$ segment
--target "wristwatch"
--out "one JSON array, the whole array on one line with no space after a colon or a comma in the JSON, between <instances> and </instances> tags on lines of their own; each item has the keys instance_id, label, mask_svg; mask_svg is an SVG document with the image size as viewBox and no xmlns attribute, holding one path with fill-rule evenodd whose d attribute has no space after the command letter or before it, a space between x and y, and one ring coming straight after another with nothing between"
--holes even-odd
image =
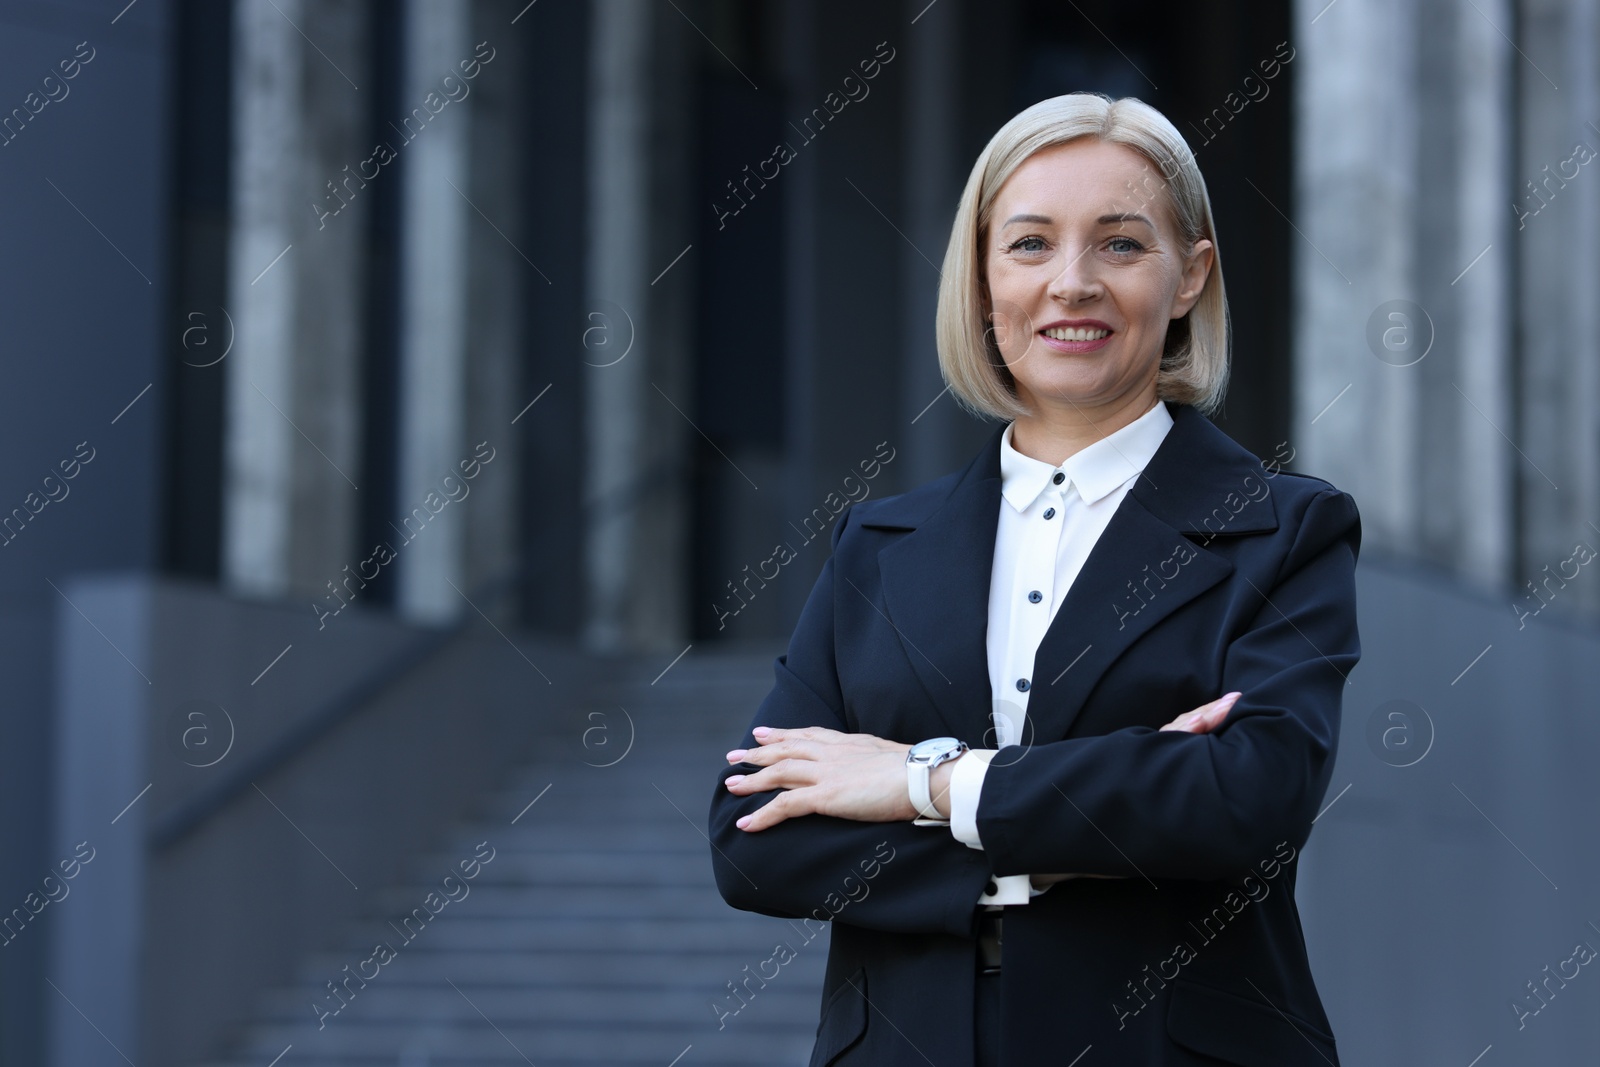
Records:
<instances>
[{"instance_id":1,"label":"wristwatch","mask_svg":"<svg viewBox=\"0 0 1600 1067\"><path fill-rule=\"evenodd\" d=\"M930 772L934 767L957 758L969 750L965 743L953 737L940 737L922 741L912 746L906 756L909 796L913 806L923 818L937 820L942 818L933 804L930 794Z\"/></svg>"}]
</instances>

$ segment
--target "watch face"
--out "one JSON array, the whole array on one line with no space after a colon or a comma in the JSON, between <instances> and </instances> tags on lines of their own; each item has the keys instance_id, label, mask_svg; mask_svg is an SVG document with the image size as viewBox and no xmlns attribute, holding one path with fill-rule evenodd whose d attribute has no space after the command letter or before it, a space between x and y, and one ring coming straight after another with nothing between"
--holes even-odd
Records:
<instances>
[{"instance_id":1,"label":"watch face","mask_svg":"<svg viewBox=\"0 0 1600 1067\"><path fill-rule=\"evenodd\" d=\"M945 737L926 740L913 745L908 754L908 759L921 763L931 762L941 756L960 748L962 743L956 738Z\"/></svg>"}]
</instances>

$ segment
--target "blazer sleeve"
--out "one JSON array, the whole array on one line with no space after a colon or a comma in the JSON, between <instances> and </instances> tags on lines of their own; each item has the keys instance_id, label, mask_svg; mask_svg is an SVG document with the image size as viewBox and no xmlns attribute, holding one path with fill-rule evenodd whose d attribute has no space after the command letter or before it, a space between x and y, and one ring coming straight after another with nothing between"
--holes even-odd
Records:
<instances>
[{"instance_id":1,"label":"blazer sleeve","mask_svg":"<svg viewBox=\"0 0 1600 1067\"><path fill-rule=\"evenodd\" d=\"M1222 727L1203 736L1142 726L1034 746L1025 758L987 769L976 818L987 856L996 874L1063 871L1150 878L1217 879L1242 877L1286 840L1298 848L1306 840L1329 781L1338 738L1342 692L1359 657L1354 570L1360 542L1359 514L1350 496L1330 487L1310 498L1272 587L1251 623L1225 649L1222 692L1242 692Z\"/></svg>"},{"instance_id":2,"label":"blazer sleeve","mask_svg":"<svg viewBox=\"0 0 1600 1067\"><path fill-rule=\"evenodd\" d=\"M753 764L730 765L719 775L710 806L709 831L715 880L724 899L735 908L788 918L809 917L888 931L972 934L976 918L975 904L990 873L986 855L965 846L941 828L917 827L910 822L868 823L815 814L796 817L754 834L737 828L735 820L771 801L776 792L739 796L728 792L722 782L733 773L753 773ZM774 660L775 684L760 705L739 747L755 749L754 727L795 728L818 726L849 732L834 654L835 555L830 555L806 602L786 652ZM832 545L836 550L851 512L847 507L833 530Z\"/></svg>"}]
</instances>

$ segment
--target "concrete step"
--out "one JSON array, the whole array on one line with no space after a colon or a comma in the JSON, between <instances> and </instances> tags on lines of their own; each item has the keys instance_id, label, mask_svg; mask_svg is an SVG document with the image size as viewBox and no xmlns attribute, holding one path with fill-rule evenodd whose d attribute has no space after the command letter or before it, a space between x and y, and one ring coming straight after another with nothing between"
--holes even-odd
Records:
<instances>
[{"instance_id":1,"label":"concrete step","mask_svg":"<svg viewBox=\"0 0 1600 1067\"><path fill-rule=\"evenodd\" d=\"M704 822L723 752L738 739L771 684L773 654L764 650L730 657L691 654L661 674L667 663L619 661L603 683L551 720L568 725L536 759L485 790L479 811L409 859L402 883L371 894L371 915L348 930L337 947L309 954L297 968L297 981L267 992L228 1056L208 1067L304 1067L536 1064L541 1066L803 1065L814 1037L829 935L788 921L732 910L715 891ZM495 849L460 896L405 939L395 926L475 854L480 841ZM380 940L396 952L364 985L354 977ZM505 679L480 677L464 684L461 699L472 699L471 685L505 686ZM603 722L605 745L583 731ZM349 978L336 997L328 984ZM789 962L775 964L781 943Z\"/></svg>"}]
</instances>

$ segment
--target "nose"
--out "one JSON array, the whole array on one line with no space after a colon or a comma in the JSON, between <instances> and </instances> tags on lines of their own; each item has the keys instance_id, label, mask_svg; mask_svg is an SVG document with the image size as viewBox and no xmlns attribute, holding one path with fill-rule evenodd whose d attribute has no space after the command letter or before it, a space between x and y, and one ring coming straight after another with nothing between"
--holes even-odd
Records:
<instances>
[{"instance_id":1,"label":"nose","mask_svg":"<svg viewBox=\"0 0 1600 1067\"><path fill-rule=\"evenodd\" d=\"M1048 285L1048 296L1068 306L1094 301L1105 293L1098 274L1098 262L1092 254L1092 246L1086 246L1083 250L1067 254L1060 270Z\"/></svg>"}]
</instances>

